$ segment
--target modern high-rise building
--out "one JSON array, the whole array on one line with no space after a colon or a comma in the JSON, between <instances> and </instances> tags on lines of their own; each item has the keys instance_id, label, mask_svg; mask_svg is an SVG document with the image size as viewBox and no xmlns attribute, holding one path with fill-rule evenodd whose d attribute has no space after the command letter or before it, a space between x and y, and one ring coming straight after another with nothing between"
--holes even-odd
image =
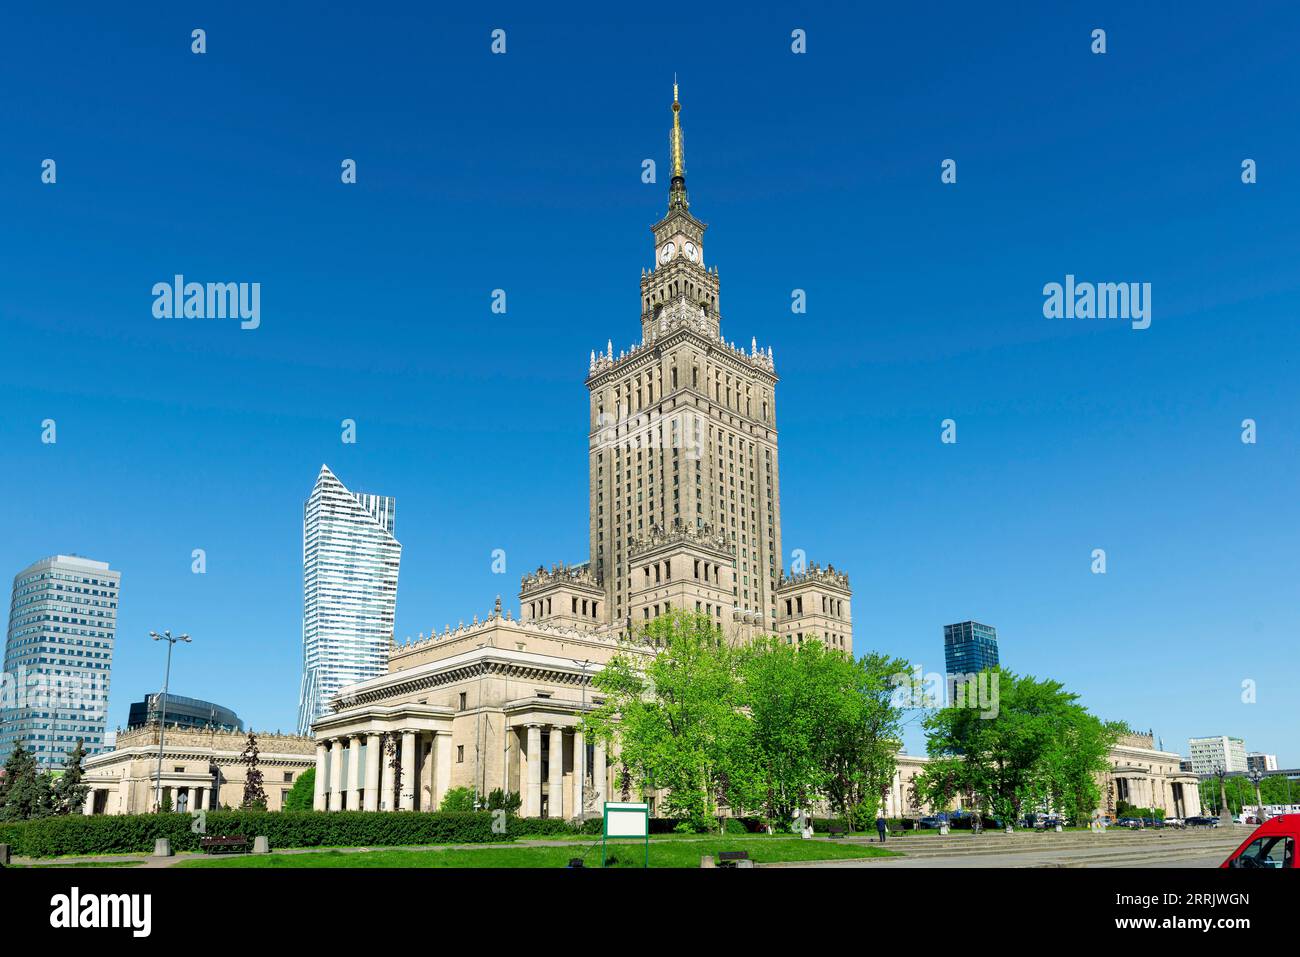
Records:
<instances>
[{"instance_id":1,"label":"modern high-rise building","mask_svg":"<svg viewBox=\"0 0 1300 957\"><path fill-rule=\"evenodd\" d=\"M1247 771L1258 771L1262 773L1278 770L1278 762L1277 755L1260 752L1251 752L1246 755Z\"/></svg>"},{"instance_id":2,"label":"modern high-rise building","mask_svg":"<svg viewBox=\"0 0 1300 957\"><path fill-rule=\"evenodd\" d=\"M947 675L971 674L1000 666L996 628L973 621L944 625L945 662Z\"/></svg>"},{"instance_id":3,"label":"modern high-rise building","mask_svg":"<svg viewBox=\"0 0 1300 957\"><path fill-rule=\"evenodd\" d=\"M229 731L240 731L243 727L242 721L233 710L214 703L169 693L165 695L159 693L147 695L143 700L130 704L127 727L133 729L165 721L167 727L178 726L184 728Z\"/></svg>"},{"instance_id":4,"label":"modern high-rise building","mask_svg":"<svg viewBox=\"0 0 1300 957\"><path fill-rule=\"evenodd\" d=\"M298 715L299 733L308 733L314 720L326 711L326 703L344 686L385 674L393 635L401 546L395 537L395 500L389 497L349 491L324 464L304 509L303 540L303 666Z\"/></svg>"},{"instance_id":5,"label":"modern high-rise building","mask_svg":"<svg viewBox=\"0 0 1300 957\"><path fill-rule=\"evenodd\" d=\"M3 686L0 701L0 749L6 756L16 742L33 753L41 770L61 769L66 755L81 739L88 756L103 752L121 573L104 562L68 555L59 555L37 561L14 578L5 652Z\"/></svg>"},{"instance_id":6,"label":"modern high-rise building","mask_svg":"<svg viewBox=\"0 0 1300 957\"><path fill-rule=\"evenodd\" d=\"M1231 772L1244 772L1248 770L1243 739L1222 735L1209 737L1193 738L1189 739L1190 752L1194 773L1201 775L1214 774L1221 770Z\"/></svg>"}]
</instances>

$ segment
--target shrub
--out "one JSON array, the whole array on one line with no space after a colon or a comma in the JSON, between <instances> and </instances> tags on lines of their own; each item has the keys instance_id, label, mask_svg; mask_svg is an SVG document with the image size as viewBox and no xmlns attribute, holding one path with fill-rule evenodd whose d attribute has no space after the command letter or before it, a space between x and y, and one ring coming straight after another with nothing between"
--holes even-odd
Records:
<instances>
[{"instance_id":1,"label":"shrub","mask_svg":"<svg viewBox=\"0 0 1300 957\"><path fill-rule=\"evenodd\" d=\"M464 813L475 811L475 793L473 789L468 787L457 787L447 790L438 808L440 812L455 812Z\"/></svg>"},{"instance_id":2,"label":"shrub","mask_svg":"<svg viewBox=\"0 0 1300 957\"><path fill-rule=\"evenodd\" d=\"M486 843L508 840L510 835L493 834L491 813L380 813L355 811L315 812L215 811L206 814L206 836L267 836L272 848L339 846L387 846L454 843ZM168 838L174 851L198 851L201 835L192 832L190 815L155 813L139 815L62 816L0 825L0 843L9 843L17 855L36 857L150 852L157 838Z\"/></svg>"}]
</instances>

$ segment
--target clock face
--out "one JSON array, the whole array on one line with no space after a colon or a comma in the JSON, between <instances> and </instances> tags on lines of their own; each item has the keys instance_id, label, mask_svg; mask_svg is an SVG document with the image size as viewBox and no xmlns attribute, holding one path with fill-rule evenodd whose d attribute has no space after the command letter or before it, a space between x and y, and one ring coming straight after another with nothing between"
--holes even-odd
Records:
<instances>
[{"instance_id":1,"label":"clock face","mask_svg":"<svg viewBox=\"0 0 1300 957\"><path fill-rule=\"evenodd\" d=\"M697 260L698 256L698 250L694 243L688 241L684 246L683 251L688 259L693 262Z\"/></svg>"},{"instance_id":2,"label":"clock face","mask_svg":"<svg viewBox=\"0 0 1300 957\"><path fill-rule=\"evenodd\" d=\"M670 241L661 246L660 257L661 262L666 263L672 258L676 251L676 247L674 242Z\"/></svg>"}]
</instances>

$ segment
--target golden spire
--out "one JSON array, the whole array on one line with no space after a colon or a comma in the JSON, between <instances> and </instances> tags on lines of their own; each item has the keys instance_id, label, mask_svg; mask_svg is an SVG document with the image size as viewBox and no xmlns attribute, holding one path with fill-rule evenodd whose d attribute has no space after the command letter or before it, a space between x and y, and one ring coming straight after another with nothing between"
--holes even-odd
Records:
<instances>
[{"instance_id":1,"label":"golden spire","mask_svg":"<svg viewBox=\"0 0 1300 957\"><path fill-rule=\"evenodd\" d=\"M673 92L673 103L672 107L673 115L672 147L673 177L684 178L684 154L680 121L680 112L681 106L678 96L678 83L674 75Z\"/></svg>"},{"instance_id":2,"label":"golden spire","mask_svg":"<svg viewBox=\"0 0 1300 957\"><path fill-rule=\"evenodd\" d=\"M684 153L683 136L680 123L680 115L681 105L679 100L677 78L674 74L672 107L673 115L673 126L670 138L672 165L672 174L670 190L670 208L689 209L689 204L687 198L685 186Z\"/></svg>"}]
</instances>

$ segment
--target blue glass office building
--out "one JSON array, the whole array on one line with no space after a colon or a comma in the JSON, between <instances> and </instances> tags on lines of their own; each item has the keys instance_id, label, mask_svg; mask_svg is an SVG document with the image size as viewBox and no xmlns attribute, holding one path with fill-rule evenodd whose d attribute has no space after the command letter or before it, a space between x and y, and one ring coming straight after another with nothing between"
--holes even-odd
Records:
<instances>
[{"instance_id":1,"label":"blue glass office building","mask_svg":"<svg viewBox=\"0 0 1300 957\"><path fill-rule=\"evenodd\" d=\"M997 635L995 627L972 621L944 625L945 662L947 674L973 674L999 665Z\"/></svg>"}]
</instances>

